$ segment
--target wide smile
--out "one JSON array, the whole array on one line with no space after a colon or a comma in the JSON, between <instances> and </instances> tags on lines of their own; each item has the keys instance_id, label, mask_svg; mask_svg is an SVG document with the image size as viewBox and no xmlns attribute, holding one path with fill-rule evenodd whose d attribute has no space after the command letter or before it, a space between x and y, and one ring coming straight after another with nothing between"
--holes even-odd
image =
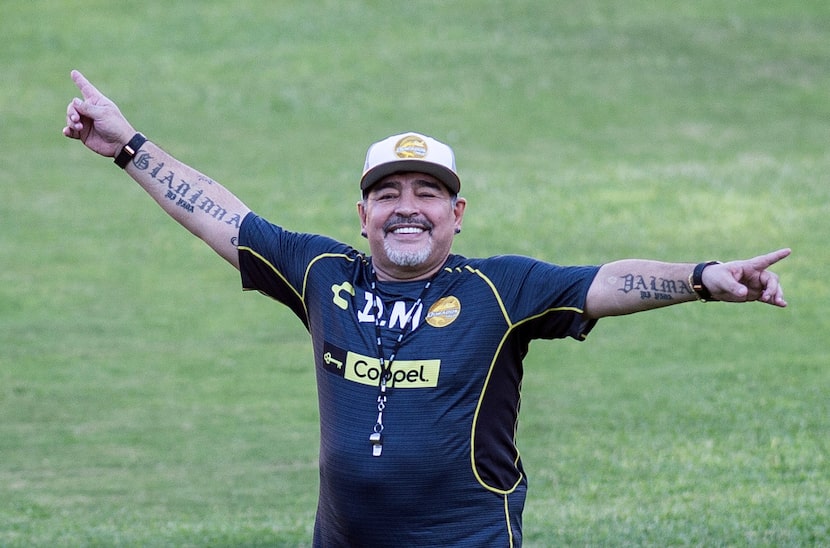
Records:
<instances>
[{"instance_id":1,"label":"wide smile","mask_svg":"<svg viewBox=\"0 0 830 548\"><path fill-rule=\"evenodd\" d=\"M388 232L397 235L415 235L427 232L426 228L419 226L403 226L399 227L395 227Z\"/></svg>"},{"instance_id":2,"label":"wide smile","mask_svg":"<svg viewBox=\"0 0 830 548\"><path fill-rule=\"evenodd\" d=\"M392 235L406 239L415 239L421 235L431 233L433 226L425 219L409 219L398 216L389 220L383 227L386 236Z\"/></svg>"}]
</instances>

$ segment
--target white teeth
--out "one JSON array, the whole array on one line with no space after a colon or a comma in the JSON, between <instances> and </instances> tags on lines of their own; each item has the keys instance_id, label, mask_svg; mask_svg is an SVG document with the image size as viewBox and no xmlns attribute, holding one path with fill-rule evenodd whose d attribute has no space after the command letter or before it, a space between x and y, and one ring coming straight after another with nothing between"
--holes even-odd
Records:
<instances>
[{"instance_id":1,"label":"white teeth","mask_svg":"<svg viewBox=\"0 0 830 548\"><path fill-rule=\"evenodd\" d=\"M403 227L394 230L394 234L416 234L425 231L421 228L413 227Z\"/></svg>"}]
</instances>

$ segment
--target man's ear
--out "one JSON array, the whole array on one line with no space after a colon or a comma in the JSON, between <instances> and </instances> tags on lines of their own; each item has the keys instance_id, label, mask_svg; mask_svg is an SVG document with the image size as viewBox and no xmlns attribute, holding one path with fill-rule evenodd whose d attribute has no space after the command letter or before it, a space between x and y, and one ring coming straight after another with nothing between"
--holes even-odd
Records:
<instances>
[{"instance_id":1,"label":"man's ear","mask_svg":"<svg viewBox=\"0 0 830 548\"><path fill-rule=\"evenodd\" d=\"M462 224L463 216L466 209L467 202L464 198L459 196L456 200L454 206L455 226L456 234L460 233Z\"/></svg>"},{"instance_id":2,"label":"man's ear","mask_svg":"<svg viewBox=\"0 0 830 548\"><path fill-rule=\"evenodd\" d=\"M368 237L366 226L366 218L365 201L361 200L356 203L361 226L361 234L364 238Z\"/></svg>"}]
</instances>

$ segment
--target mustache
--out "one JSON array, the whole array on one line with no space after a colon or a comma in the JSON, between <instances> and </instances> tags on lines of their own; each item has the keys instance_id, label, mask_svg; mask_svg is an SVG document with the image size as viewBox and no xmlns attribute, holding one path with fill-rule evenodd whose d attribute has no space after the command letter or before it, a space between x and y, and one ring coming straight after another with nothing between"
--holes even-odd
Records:
<instances>
[{"instance_id":1,"label":"mustache","mask_svg":"<svg viewBox=\"0 0 830 548\"><path fill-rule=\"evenodd\" d=\"M386 221L383 226L384 232L388 232L392 230L395 225L413 225L422 227L425 231L431 231L434 226L431 222L424 218L416 216L408 216L396 215Z\"/></svg>"}]
</instances>

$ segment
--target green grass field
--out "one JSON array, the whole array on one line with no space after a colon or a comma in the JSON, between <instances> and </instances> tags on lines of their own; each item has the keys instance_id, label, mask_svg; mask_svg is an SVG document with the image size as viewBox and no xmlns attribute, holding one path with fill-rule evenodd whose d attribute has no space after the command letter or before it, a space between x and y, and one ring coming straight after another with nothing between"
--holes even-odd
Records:
<instances>
[{"instance_id":1,"label":"green grass field","mask_svg":"<svg viewBox=\"0 0 830 548\"><path fill-rule=\"evenodd\" d=\"M150 138L231 188L256 211L292 229L322 232L362 247L354 205L366 145L386 135L414 128L454 144L469 206L456 251L468 256L523 253L563 264L598 263L625 257L690 261L742 258L788 245L795 253L778 267L791 307L782 310L760 305L691 304L625 318L602 320L587 342L535 342L527 362L519 441L531 485L524 523L526 546L785 546L830 545L830 334L827 242L830 224L830 6L825 0L736 2L360 1L15 2L2 4L0 127L0 546L297 546L310 544L316 497L317 407L308 336L289 311L255 294L242 294L236 272L169 219L116 167L61 136L66 104L77 93L67 74L78 67Z\"/></svg>"}]
</instances>

